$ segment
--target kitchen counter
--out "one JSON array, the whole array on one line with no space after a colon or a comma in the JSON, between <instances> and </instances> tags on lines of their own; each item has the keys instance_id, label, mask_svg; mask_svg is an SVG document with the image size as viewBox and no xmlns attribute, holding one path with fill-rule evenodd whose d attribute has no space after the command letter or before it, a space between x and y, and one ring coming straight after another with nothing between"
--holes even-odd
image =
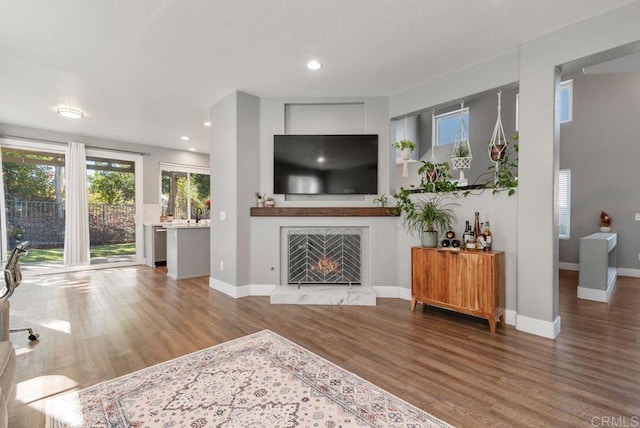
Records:
<instances>
[{"instance_id":1,"label":"kitchen counter","mask_svg":"<svg viewBox=\"0 0 640 428\"><path fill-rule=\"evenodd\" d=\"M205 228L209 230L210 226L209 224L201 223L163 223L162 226L168 229L175 228Z\"/></svg>"},{"instance_id":2,"label":"kitchen counter","mask_svg":"<svg viewBox=\"0 0 640 428\"><path fill-rule=\"evenodd\" d=\"M173 224L162 224L167 231L167 274L170 278L177 279L182 279L205 276L209 276L210 272L210 225L201 223L197 224L193 223L177 223Z\"/></svg>"}]
</instances>

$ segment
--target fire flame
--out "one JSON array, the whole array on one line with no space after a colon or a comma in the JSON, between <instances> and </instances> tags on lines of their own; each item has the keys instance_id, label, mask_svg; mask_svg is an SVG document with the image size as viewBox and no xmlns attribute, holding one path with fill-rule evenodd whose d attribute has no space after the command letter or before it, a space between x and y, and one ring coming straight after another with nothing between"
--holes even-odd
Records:
<instances>
[{"instance_id":1,"label":"fire flame","mask_svg":"<svg viewBox=\"0 0 640 428\"><path fill-rule=\"evenodd\" d=\"M330 259L326 256L322 257L324 258L319 259L316 265L312 265L311 269L315 271L319 271L323 274L328 274L334 272L338 272L339 263Z\"/></svg>"}]
</instances>

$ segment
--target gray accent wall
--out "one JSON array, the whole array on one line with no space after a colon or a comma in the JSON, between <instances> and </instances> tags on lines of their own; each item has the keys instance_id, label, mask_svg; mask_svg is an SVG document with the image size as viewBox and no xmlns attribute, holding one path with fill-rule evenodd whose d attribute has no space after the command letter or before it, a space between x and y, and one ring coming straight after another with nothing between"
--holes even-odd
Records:
<instances>
[{"instance_id":1,"label":"gray accent wall","mask_svg":"<svg viewBox=\"0 0 640 428\"><path fill-rule=\"evenodd\" d=\"M463 171L469 184L473 184L494 164L489 160L488 147L497 118L497 88L479 94L466 97L465 106L469 108L469 139L473 157L470 169ZM514 84L508 84L502 90L502 122L507 140L511 142L515 132L516 102L516 95L518 91ZM427 161L431 160L432 126L431 107L427 111L418 115L418 144L420 160ZM401 177L402 167L396 167L396 176L397 190L401 187L408 188L421 182L416 171L423 163L419 162L409 164L409 177ZM435 158L437 162L450 162L451 153L453 149L453 144L435 147ZM457 101L454 103L450 102L448 107L436 108L435 114L438 115L460 109L460 105ZM459 177L459 171L450 170L450 174L455 178Z\"/></svg>"},{"instance_id":2,"label":"gray accent wall","mask_svg":"<svg viewBox=\"0 0 640 428\"><path fill-rule=\"evenodd\" d=\"M573 121L560 125L560 168L571 168L572 190L570 239L559 241L559 262L579 263L579 239L599 230L599 216L602 209L612 216L612 231L618 233L617 260L619 268L640 269L638 254L640 250L640 222L635 221L635 213L640 213L640 176L638 167L640 160L640 147L638 123L640 116L640 73L603 74L586 75L579 72L562 76L562 80L573 79Z\"/></svg>"},{"instance_id":3,"label":"gray accent wall","mask_svg":"<svg viewBox=\"0 0 640 428\"><path fill-rule=\"evenodd\" d=\"M248 284L249 280L250 252L250 208L255 202L254 193L258 191L259 177L258 165L259 161L258 129L259 119L259 99L253 96L239 91L235 91L211 107L210 114L212 123L211 140L211 198L212 202L211 223L211 277L214 283L219 283L227 287L236 287Z\"/></svg>"}]
</instances>

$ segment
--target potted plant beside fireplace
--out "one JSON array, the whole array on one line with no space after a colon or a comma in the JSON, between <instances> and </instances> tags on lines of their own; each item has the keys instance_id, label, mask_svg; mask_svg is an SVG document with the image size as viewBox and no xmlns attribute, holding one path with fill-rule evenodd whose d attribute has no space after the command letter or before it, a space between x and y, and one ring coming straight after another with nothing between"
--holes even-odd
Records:
<instances>
[{"instance_id":1,"label":"potted plant beside fireplace","mask_svg":"<svg viewBox=\"0 0 640 428\"><path fill-rule=\"evenodd\" d=\"M427 247L436 247L438 243L439 231L444 231L452 229L452 225L457 219L452 207L460 205L455 203L449 202L444 198L435 196L429 199L419 199L414 201L406 195L398 201L396 208L403 214L403 224L411 234L416 232L420 233L422 246Z\"/></svg>"}]
</instances>

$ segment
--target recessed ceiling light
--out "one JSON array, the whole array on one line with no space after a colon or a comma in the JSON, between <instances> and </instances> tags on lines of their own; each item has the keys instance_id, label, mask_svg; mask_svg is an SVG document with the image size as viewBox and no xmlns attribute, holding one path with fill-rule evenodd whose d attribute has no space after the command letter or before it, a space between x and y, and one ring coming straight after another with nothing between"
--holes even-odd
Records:
<instances>
[{"instance_id":1,"label":"recessed ceiling light","mask_svg":"<svg viewBox=\"0 0 640 428\"><path fill-rule=\"evenodd\" d=\"M189 151L193 152L197 151L195 150L197 149L192 147L188 149Z\"/></svg>"},{"instance_id":2,"label":"recessed ceiling light","mask_svg":"<svg viewBox=\"0 0 640 428\"><path fill-rule=\"evenodd\" d=\"M306 65L309 70L314 70L312 71L319 70L322 66L322 64L316 60L310 60Z\"/></svg>"},{"instance_id":3,"label":"recessed ceiling light","mask_svg":"<svg viewBox=\"0 0 640 428\"><path fill-rule=\"evenodd\" d=\"M58 107L57 109L57 113L62 116L69 118L78 119L76 118L81 118L84 116L84 112L81 110L76 108L68 107Z\"/></svg>"},{"instance_id":4,"label":"recessed ceiling light","mask_svg":"<svg viewBox=\"0 0 640 428\"><path fill-rule=\"evenodd\" d=\"M319 163L323 163L325 162L325 158L321 156L317 158L317 162Z\"/></svg>"},{"instance_id":5,"label":"recessed ceiling light","mask_svg":"<svg viewBox=\"0 0 640 428\"><path fill-rule=\"evenodd\" d=\"M191 139L187 136L182 136L181 139L185 141L187 141Z\"/></svg>"},{"instance_id":6,"label":"recessed ceiling light","mask_svg":"<svg viewBox=\"0 0 640 428\"><path fill-rule=\"evenodd\" d=\"M211 126L211 122L210 121L206 121L205 123L204 121L204 126L209 127Z\"/></svg>"}]
</instances>

